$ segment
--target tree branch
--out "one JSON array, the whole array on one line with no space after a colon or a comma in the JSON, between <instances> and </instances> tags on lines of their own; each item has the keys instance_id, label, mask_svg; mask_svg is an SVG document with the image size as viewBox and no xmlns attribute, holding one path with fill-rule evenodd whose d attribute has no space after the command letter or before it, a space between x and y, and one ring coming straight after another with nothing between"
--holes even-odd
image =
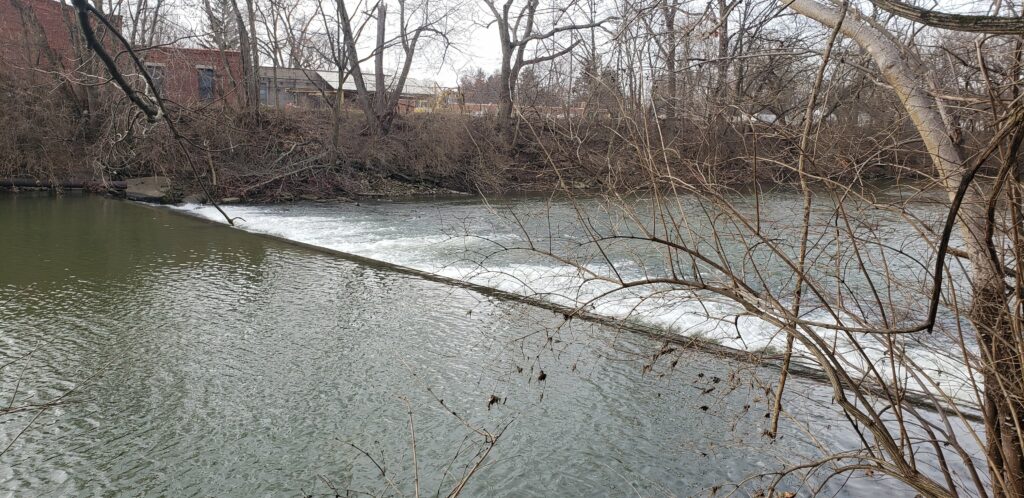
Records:
<instances>
[{"instance_id":1,"label":"tree branch","mask_svg":"<svg viewBox=\"0 0 1024 498\"><path fill-rule=\"evenodd\" d=\"M939 28L957 31L993 34L1019 35L1024 34L1024 17L1013 18L994 16L953 14L926 9L907 4L898 0L870 0L872 4L879 8L905 19L929 26Z\"/></svg>"}]
</instances>

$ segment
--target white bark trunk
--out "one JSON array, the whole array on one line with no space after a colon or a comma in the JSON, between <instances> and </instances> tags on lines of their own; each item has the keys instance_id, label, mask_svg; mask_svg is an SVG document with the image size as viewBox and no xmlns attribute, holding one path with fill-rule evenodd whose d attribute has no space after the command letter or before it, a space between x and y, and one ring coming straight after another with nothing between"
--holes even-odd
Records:
<instances>
[{"instance_id":1,"label":"white bark trunk","mask_svg":"<svg viewBox=\"0 0 1024 498\"><path fill-rule=\"evenodd\" d=\"M987 441L987 454L992 478L993 494L998 497L1024 495L1024 450L1017 433L1016 417L1024 407L1019 400L1018 393L1004 391L997 379L1001 374L1012 378L1020 372L1020 360L1007 345L1017 344L1004 319L1006 309L1002 271L989 257L985 231L987 224L985 196L975 187L966 192L959 214L959 224L971 265L972 302L970 316L982 348ZM899 47L884 33L862 20L852 10L842 23L841 32L870 54L884 77L896 92L916 127L933 161L938 176L952 201L966 172L963 156L951 137L942 115L939 103L925 91L926 78L912 69L913 65L903 58ZM798 13L834 28L840 21L840 12L815 0L792 0L787 4Z\"/></svg>"},{"instance_id":2,"label":"white bark trunk","mask_svg":"<svg viewBox=\"0 0 1024 498\"><path fill-rule=\"evenodd\" d=\"M951 200L954 196L964 173L963 156L953 141L940 113L938 102L927 92L924 77L913 70L911 64L902 57L901 50L886 36L860 19L856 11L851 11L842 24L841 33L855 41L859 46L870 54L882 75L898 95L904 107L919 133L935 167L937 175ZM969 191L964 201L960 216L961 224L971 262L975 265L975 278L987 281L995 277L991 272L984 241L984 203L974 191ZM833 28L840 19L840 12L834 8L820 4L815 0L792 0L788 5L796 12Z\"/></svg>"},{"instance_id":3,"label":"white bark trunk","mask_svg":"<svg viewBox=\"0 0 1024 498\"><path fill-rule=\"evenodd\" d=\"M899 48L889 41L884 35L858 19L852 11L845 20L841 29L842 34L852 39L871 55L884 77L897 93L920 134L931 156L942 181L948 191L955 192L961 172L962 158L951 139L938 111L935 101L924 89L920 75L915 74L901 55ZM839 20L840 12L835 9L821 4L814 0L794 0L788 5L798 13L834 28Z\"/></svg>"}]
</instances>

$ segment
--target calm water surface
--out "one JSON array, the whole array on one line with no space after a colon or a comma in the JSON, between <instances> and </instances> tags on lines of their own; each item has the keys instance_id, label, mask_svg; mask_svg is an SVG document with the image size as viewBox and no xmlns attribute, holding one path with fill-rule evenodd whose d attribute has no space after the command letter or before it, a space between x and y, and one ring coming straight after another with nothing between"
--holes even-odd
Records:
<instances>
[{"instance_id":1,"label":"calm water surface","mask_svg":"<svg viewBox=\"0 0 1024 498\"><path fill-rule=\"evenodd\" d=\"M466 425L494 432L512 422L465 493L470 496L695 495L818 454L793 424L774 444L761 436L766 424L763 391L750 383L751 368L693 351L669 353L644 375L642 367L661 346L652 341L542 310L303 248L154 208L96 197L0 195L0 403L14 407L64 401L50 409L19 412L0 420L0 495L293 496L342 492L400 495L414 492L409 411L414 421L420 486L424 493L447 493L472 462L483 439ZM789 407L811 424L810 431L838 448L854 442L820 386L797 380ZM897 492L893 482L858 477L848 482L830 482L828 490L860 495L878 486ZM367 451L386 471L384 478L373 461L354 447Z\"/></svg>"}]
</instances>

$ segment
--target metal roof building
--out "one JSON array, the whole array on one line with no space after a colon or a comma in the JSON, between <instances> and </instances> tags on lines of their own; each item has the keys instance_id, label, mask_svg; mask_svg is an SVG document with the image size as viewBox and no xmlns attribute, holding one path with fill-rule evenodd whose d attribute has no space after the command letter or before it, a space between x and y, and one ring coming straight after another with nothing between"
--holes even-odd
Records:
<instances>
[{"instance_id":1,"label":"metal roof building","mask_svg":"<svg viewBox=\"0 0 1024 498\"><path fill-rule=\"evenodd\" d=\"M402 93L402 97L425 97L434 95L443 88L434 81L419 78L407 77ZM333 88L338 89L338 71L316 71L316 73L328 83ZM364 72L364 78L368 92L376 92L375 81L372 71L368 72ZM346 92L356 92L356 87L354 78L349 75L343 83L342 89ZM397 78L393 75L389 74L385 76L389 86L393 86Z\"/></svg>"}]
</instances>

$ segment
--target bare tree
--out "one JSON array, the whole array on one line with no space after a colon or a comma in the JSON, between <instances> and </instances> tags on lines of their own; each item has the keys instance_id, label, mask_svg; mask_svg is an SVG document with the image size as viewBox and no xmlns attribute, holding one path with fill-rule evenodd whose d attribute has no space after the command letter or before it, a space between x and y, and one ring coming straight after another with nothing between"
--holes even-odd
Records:
<instances>
[{"instance_id":1,"label":"bare tree","mask_svg":"<svg viewBox=\"0 0 1024 498\"><path fill-rule=\"evenodd\" d=\"M360 63L356 31L352 27L352 19L343 2L338 1L336 22L340 24L350 74L354 79L358 101L370 130L379 134L387 134L390 130L412 66L416 57L417 49L424 40L429 38L445 47L450 45L449 35L456 27L453 22L456 11L452 6L436 5L428 0L413 4L407 0L397 0L399 10L398 35L390 40L387 36L387 5L382 2L377 2L375 16L377 25L376 38L372 55L374 59L374 88L372 92L368 89ZM401 50L401 67L397 76L389 80L385 73L384 62L385 50L396 44Z\"/></svg>"},{"instance_id":2,"label":"bare tree","mask_svg":"<svg viewBox=\"0 0 1024 498\"><path fill-rule=\"evenodd\" d=\"M242 63L242 69L244 84L244 106L248 113L256 115L259 111L259 44L256 28L256 11L255 0L244 0L244 10L239 4L239 0L231 0L237 27Z\"/></svg>"},{"instance_id":3,"label":"bare tree","mask_svg":"<svg viewBox=\"0 0 1024 498\"><path fill-rule=\"evenodd\" d=\"M578 32L601 26L612 19L608 18L597 21L574 23L571 13L581 8L581 3L577 0L553 9L555 20L552 26L545 29L543 23L547 14L552 13L540 8L540 0L528 0L517 4L516 0L506 0L502 5L493 0L483 0L491 16L487 25L497 27L501 50L501 90L498 113L499 125L506 133L512 129L513 106L515 101L519 77L526 67L562 57L577 48L584 40L573 35ZM537 47L554 42L559 34L566 34L577 39L560 48L552 48L545 53L533 54ZM590 13L588 7L583 13Z\"/></svg>"}]
</instances>

